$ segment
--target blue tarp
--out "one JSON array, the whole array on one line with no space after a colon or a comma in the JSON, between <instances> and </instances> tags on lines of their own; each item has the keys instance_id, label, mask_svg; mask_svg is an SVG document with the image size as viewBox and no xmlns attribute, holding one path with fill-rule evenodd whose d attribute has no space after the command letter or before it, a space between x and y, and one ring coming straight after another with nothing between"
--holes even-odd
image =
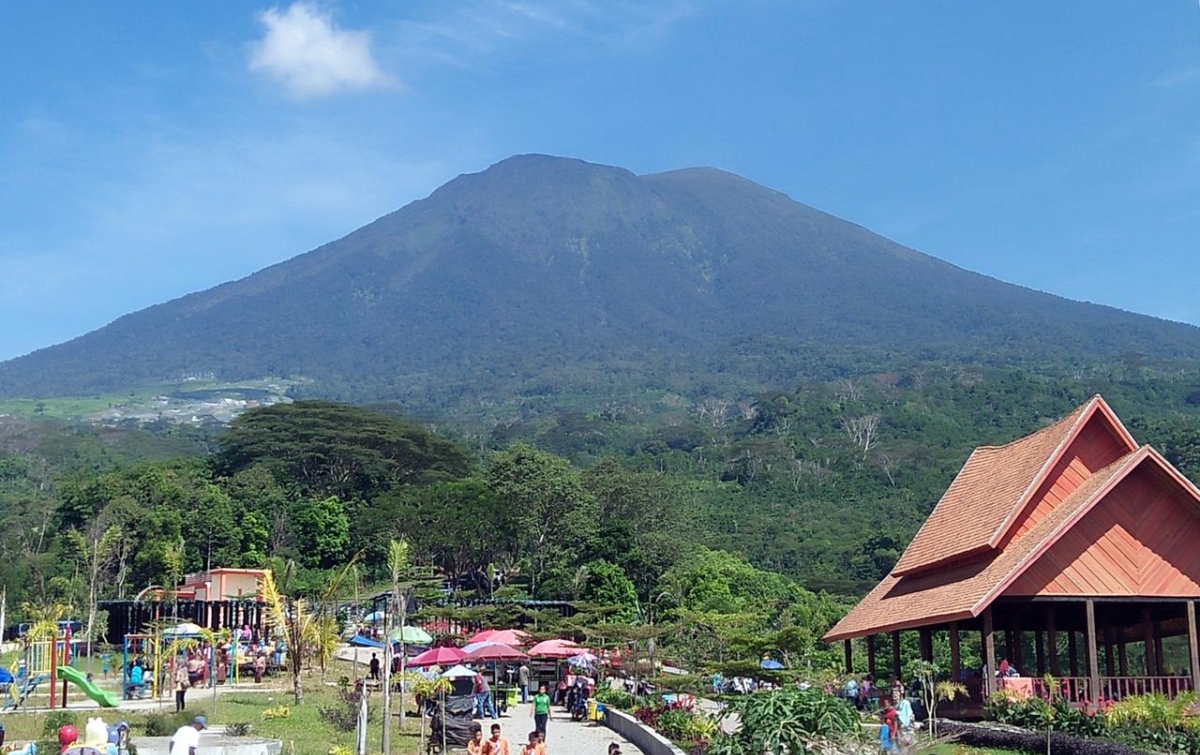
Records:
<instances>
[{"instance_id":1,"label":"blue tarp","mask_svg":"<svg viewBox=\"0 0 1200 755\"><path fill-rule=\"evenodd\" d=\"M7 669L0 668L0 684L11 684L14 680L12 675Z\"/></svg>"},{"instance_id":2,"label":"blue tarp","mask_svg":"<svg viewBox=\"0 0 1200 755\"><path fill-rule=\"evenodd\" d=\"M783 664L773 659L763 659L760 664L761 668L769 670L779 670L784 668Z\"/></svg>"},{"instance_id":3,"label":"blue tarp","mask_svg":"<svg viewBox=\"0 0 1200 755\"><path fill-rule=\"evenodd\" d=\"M385 644L360 635L356 635L349 641L351 645L360 647L379 648L383 648Z\"/></svg>"}]
</instances>

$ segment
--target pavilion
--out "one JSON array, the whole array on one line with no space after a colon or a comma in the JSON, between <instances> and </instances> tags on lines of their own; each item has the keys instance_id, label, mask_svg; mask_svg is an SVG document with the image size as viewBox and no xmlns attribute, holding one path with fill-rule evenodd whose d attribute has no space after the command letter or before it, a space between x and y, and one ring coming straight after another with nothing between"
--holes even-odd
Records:
<instances>
[{"instance_id":1,"label":"pavilion","mask_svg":"<svg viewBox=\"0 0 1200 755\"><path fill-rule=\"evenodd\" d=\"M867 638L868 667L876 679L875 637L891 635L891 674L900 677L900 632L918 631L921 657L932 661L934 633L947 632L953 679L969 679L977 669L974 695L978 702L997 688L997 644L1013 666L1027 673L1023 687L1039 693L1043 674L1054 675L1073 702L1082 703L1156 691L1172 697L1185 690L1200 690L1200 658L1197 653L1196 599L1200 599L1200 491L1152 447L1139 446L1105 401L1097 395L1062 420L1004 446L976 448L888 576L824 637L827 642L844 641L847 672L851 670L852 639ZM1174 676L1163 665L1163 637L1186 637L1191 669ZM980 632L981 658L964 667L959 636L963 631ZM1058 649L1065 643L1066 668Z\"/></svg>"}]
</instances>

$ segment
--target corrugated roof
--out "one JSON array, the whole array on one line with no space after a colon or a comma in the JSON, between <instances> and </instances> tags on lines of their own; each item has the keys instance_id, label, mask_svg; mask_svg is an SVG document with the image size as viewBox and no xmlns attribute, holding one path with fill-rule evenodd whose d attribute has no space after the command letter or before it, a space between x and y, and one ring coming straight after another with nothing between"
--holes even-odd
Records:
<instances>
[{"instance_id":1,"label":"corrugated roof","mask_svg":"<svg viewBox=\"0 0 1200 755\"><path fill-rule=\"evenodd\" d=\"M1075 432L1102 399L1096 396L1061 420L1033 434L999 447L981 446L974 451L894 567L892 574L896 576L911 574L994 548L1004 525L1034 491Z\"/></svg>"},{"instance_id":2,"label":"corrugated roof","mask_svg":"<svg viewBox=\"0 0 1200 755\"><path fill-rule=\"evenodd\" d=\"M1025 534L994 555L929 573L906 576L889 575L824 637L827 642L969 618L977 616L1042 552L1061 536L1108 488L1150 455L1150 449L1144 446L1096 472Z\"/></svg>"}]
</instances>

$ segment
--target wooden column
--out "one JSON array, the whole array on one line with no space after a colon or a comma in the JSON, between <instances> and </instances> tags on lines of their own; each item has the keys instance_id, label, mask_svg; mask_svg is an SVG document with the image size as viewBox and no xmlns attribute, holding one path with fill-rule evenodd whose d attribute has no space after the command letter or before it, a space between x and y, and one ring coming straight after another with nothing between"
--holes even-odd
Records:
<instances>
[{"instance_id":1,"label":"wooden column","mask_svg":"<svg viewBox=\"0 0 1200 755\"><path fill-rule=\"evenodd\" d=\"M952 681L957 682L961 680L961 652L959 632L957 622L951 622L949 629L949 637Z\"/></svg>"},{"instance_id":2,"label":"wooden column","mask_svg":"<svg viewBox=\"0 0 1200 755\"><path fill-rule=\"evenodd\" d=\"M1049 656L1049 668L1051 675L1058 677L1060 673L1059 658L1057 644L1056 618L1054 606L1049 606L1046 611L1047 641Z\"/></svg>"},{"instance_id":3,"label":"wooden column","mask_svg":"<svg viewBox=\"0 0 1200 755\"><path fill-rule=\"evenodd\" d=\"M1070 630L1068 634L1068 650L1070 675L1077 678L1080 674L1078 662L1078 657L1076 635L1077 634L1074 630Z\"/></svg>"},{"instance_id":4,"label":"wooden column","mask_svg":"<svg viewBox=\"0 0 1200 755\"><path fill-rule=\"evenodd\" d=\"M892 673L894 678L899 679L902 673L901 666L901 652L900 631L892 631L891 636L892 664Z\"/></svg>"},{"instance_id":5,"label":"wooden column","mask_svg":"<svg viewBox=\"0 0 1200 755\"><path fill-rule=\"evenodd\" d=\"M1125 677L1129 676L1128 669L1127 646L1123 634L1119 639L1117 644L1118 658L1118 675Z\"/></svg>"},{"instance_id":6,"label":"wooden column","mask_svg":"<svg viewBox=\"0 0 1200 755\"><path fill-rule=\"evenodd\" d=\"M1115 631L1110 620L1106 620L1104 632L1105 648L1105 672L1107 676L1115 676L1114 648L1115 640Z\"/></svg>"},{"instance_id":7,"label":"wooden column","mask_svg":"<svg viewBox=\"0 0 1200 755\"><path fill-rule=\"evenodd\" d=\"M1097 701L1101 698L1100 676L1099 672L1097 634L1094 601L1089 599L1086 603L1086 633L1087 665L1089 680L1089 697L1092 702L1092 711L1096 710Z\"/></svg>"},{"instance_id":8,"label":"wooden column","mask_svg":"<svg viewBox=\"0 0 1200 755\"><path fill-rule=\"evenodd\" d=\"M1154 635L1155 657L1156 662L1155 675L1160 676L1166 675L1163 647L1163 641L1161 625L1159 622L1154 622Z\"/></svg>"},{"instance_id":9,"label":"wooden column","mask_svg":"<svg viewBox=\"0 0 1200 755\"><path fill-rule=\"evenodd\" d=\"M875 635L871 635L866 638L867 644L867 655L868 673L873 683L878 679L876 661Z\"/></svg>"},{"instance_id":10,"label":"wooden column","mask_svg":"<svg viewBox=\"0 0 1200 755\"><path fill-rule=\"evenodd\" d=\"M983 685L985 698L991 694L996 688L995 674L997 669L995 653L993 620L991 607L987 607L983 614L982 644L984 657L984 664Z\"/></svg>"},{"instance_id":11,"label":"wooden column","mask_svg":"<svg viewBox=\"0 0 1200 755\"><path fill-rule=\"evenodd\" d=\"M1008 649L1010 664L1015 665L1020 672L1028 676L1024 663L1022 644L1023 633L1020 614L1016 614L1013 619L1010 644Z\"/></svg>"},{"instance_id":12,"label":"wooden column","mask_svg":"<svg viewBox=\"0 0 1200 755\"><path fill-rule=\"evenodd\" d=\"M920 652L922 660L931 663L933 660L933 649L932 630L929 628L921 628L919 631L919 640Z\"/></svg>"},{"instance_id":13,"label":"wooden column","mask_svg":"<svg viewBox=\"0 0 1200 755\"><path fill-rule=\"evenodd\" d=\"M1042 630L1034 630L1035 648L1036 674L1040 677L1046 673L1046 665L1044 641Z\"/></svg>"},{"instance_id":14,"label":"wooden column","mask_svg":"<svg viewBox=\"0 0 1200 755\"><path fill-rule=\"evenodd\" d=\"M1154 632L1153 623L1151 619L1151 613L1149 609L1144 608L1141 613L1144 647L1145 673L1147 676L1156 675L1155 670L1158 666L1157 660L1155 654Z\"/></svg>"},{"instance_id":15,"label":"wooden column","mask_svg":"<svg viewBox=\"0 0 1200 755\"><path fill-rule=\"evenodd\" d=\"M1195 601L1187 600L1186 607L1188 626L1188 633L1190 668L1193 691L1200 690L1200 659L1198 637L1198 633Z\"/></svg>"},{"instance_id":16,"label":"wooden column","mask_svg":"<svg viewBox=\"0 0 1200 755\"><path fill-rule=\"evenodd\" d=\"M849 638L844 641L844 651L845 673L848 674L853 674L853 659L852 642Z\"/></svg>"}]
</instances>

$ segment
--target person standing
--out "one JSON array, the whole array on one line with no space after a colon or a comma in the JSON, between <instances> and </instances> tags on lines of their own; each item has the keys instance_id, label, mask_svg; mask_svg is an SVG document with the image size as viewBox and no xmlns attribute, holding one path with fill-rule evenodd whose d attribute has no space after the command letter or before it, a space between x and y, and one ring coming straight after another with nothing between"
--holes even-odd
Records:
<instances>
[{"instance_id":1,"label":"person standing","mask_svg":"<svg viewBox=\"0 0 1200 755\"><path fill-rule=\"evenodd\" d=\"M498 724L492 724L491 729L491 738L485 741L481 749L482 755L510 755L509 744L506 738L501 735L501 726Z\"/></svg>"},{"instance_id":2,"label":"person standing","mask_svg":"<svg viewBox=\"0 0 1200 755\"><path fill-rule=\"evenodd\" d=\"M494 720L498 719L498 715L492 697L490 685L485 676L476 671L475 684L474 690L476 695L475 707L476 718L484 718L486 714Z\"/></svg>"},{"instance_id":3,"label":"person standing","mask_svg":"<svg viewBox=\"0 0 1200 755\"><path fill-rule=\"evenodd\" d=\"M190 723L179 728L168 742L168 755L195 755L199 742L200 731L207 729L207 719L203 716L196 716Z\"/></svg>"},{"instance_id":4,"label":"person standing","mask_svg":"<svg viewBox=\"0 0 1200 755\"><path fill-rule=\"evenodd\" d=\"M175 710L178 712L185 710L185 699L186 693L191 685L189 677L189 673L186 665L177 662L173 672L173 685L175 689Z\"/></svg>"},{"instance_id":5,"label":"person standing","mask_svg":"<svg viewBox=\"0 0 1200 755\"><path fill-rule=\"evenodd\" d=\"M372 653L369 665L369 679L379 682L381 669L380 662L376 653Z\"/></svg>"},{"instance_id":6,"label":"person standing","mask_svg":"<svg viewBox=\"0 0 1200 755\"><path fill-rule=\"evenodd\" d=\"M472 724L471 733L471 738L466 745L467 755L482 755L484 742L482 728L479 724Z\"/></svg>"},{"instance_id":7,"label":"person standing","mask_svg":"<svg viewBox=\"0 0 1200 755\"><path fill-rule=\"evenodd\" d=\"M520 700L521 704L529 704L529 693L530 671L527 662L522 662L518 670L518 684L520 691Z\"/></svg>"},{"instance_id":8,"label":"person standing","mask_svg":"<svg viewBox=\"0 0 1200 755\"><path fill-rule=\"evenodd\" d=\"M265 652L260 651L254 658L253 665L254 683L262 683L264 674L265 674L267 663Z\"/></svg>"},{"instance_id":9,"label":"person standing","mask_svg":"<svg viewBox=\"0 0 1200 755\"><path fill-rule=\"evenodd\" d=\"M545 749L540 737L541 733L535 730L529 733L528 742L521 748L521 755L545 755Z\"/></svg>"},{"instance_id":10,"label":"person standing","mask_svg":"<svg viewBox=\"0 0 1200 755\"><path fill-rule=\"evenodd\" d=\"M547 693L545 684L541 684L538 692L533 698L531 706L535 723L535 729L545 735L547 728L547 723L550 717L551 703L551 699Z\"/></svg>"}]
</instances>

